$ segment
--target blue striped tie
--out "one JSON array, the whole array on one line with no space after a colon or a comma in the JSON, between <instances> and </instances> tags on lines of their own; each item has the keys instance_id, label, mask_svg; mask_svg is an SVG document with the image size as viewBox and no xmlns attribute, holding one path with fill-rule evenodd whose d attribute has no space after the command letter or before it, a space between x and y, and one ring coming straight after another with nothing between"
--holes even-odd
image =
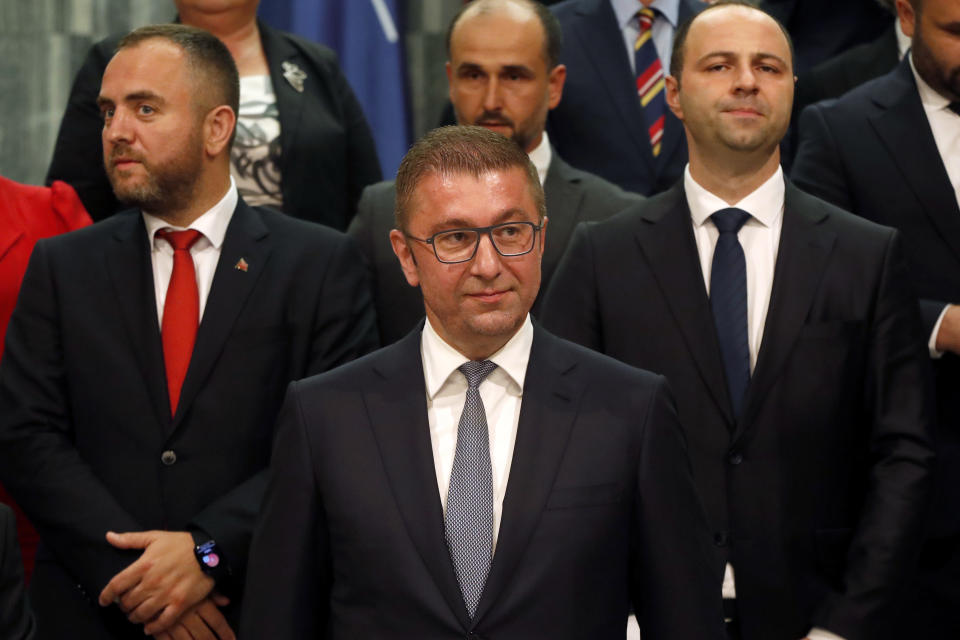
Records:
<instances>
[{"instance_id":1,"label":"blue striped tie","mask_svg":"<svg viewBox=\"0 0 960 640\"><path fill-rule=\"evenodd\" d=\"M478 386L498 366L491 361L468 361L459 368L467 380L468 385L464 408L459 421L455 453L448 492L446 523L447 544L468 613L473 618L482 593L492 560L493 544L493 504L492 471L489 450L489 438L485 412Z\"/></svg>"},{"instance_id":2,"label":"blue striped tie","mask_svg":"<svg viewBox=\"0 0 960 640\"><path fill-rule=\"evenodd\" d=\"M749 213L737 208L726 208L713 213L711 217L719 232L712 263L710 289L710 302L720 346L730 399L735 417L739 417L743 401L750 378L750 363L747 314L747 286L745 257L737 235L739 230L750 217Z\"/></svg>"}]
</instances>

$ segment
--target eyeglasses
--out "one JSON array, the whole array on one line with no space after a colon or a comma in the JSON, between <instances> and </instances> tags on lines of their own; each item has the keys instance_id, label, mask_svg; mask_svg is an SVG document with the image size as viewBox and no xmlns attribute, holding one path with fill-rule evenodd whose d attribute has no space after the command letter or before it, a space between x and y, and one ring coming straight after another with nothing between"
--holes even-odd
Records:
<instances>
[{"instance_id":1,"label":"eyeglasses","mask_svg":"<svg viewBox=\"0 0 960 640\"><path fill-rule=\"evenodd\" d=\"M508 222L486 227L453 229L437 233L425 239L405 234L409 238L432 245L436 257L441 263L452 264L470 261L475 256L481 237L485 234L489 236L493 246L501 256L512 257L527 254L533 249L537 232L541 230L543 225L537 225L531 222Z\"/></svg>"}]
</instances>

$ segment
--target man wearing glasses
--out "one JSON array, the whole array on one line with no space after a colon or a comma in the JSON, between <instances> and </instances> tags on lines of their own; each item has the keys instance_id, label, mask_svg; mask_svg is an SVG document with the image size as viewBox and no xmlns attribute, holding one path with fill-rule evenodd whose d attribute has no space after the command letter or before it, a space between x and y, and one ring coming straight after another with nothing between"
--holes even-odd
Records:
<instances>
[{"instance_id":1,"label":"man wearing glasses","mask_svg":"<svg viewBox=\"0 0 960 640\"><path fill-rule=\"evenodd\" d=\"M408 282L421 288L426 315L422 330L339 370L292 384L278 426L270 484L252 546L241 638L529 638L623 640L629 606L636 608L644 640L722 638L719 574L709 568L709 535L690 472L684 441L665 380L563 341L532 325L528 313L537 293L546 227L544 196L535 169L521 148L505 137L479 127L448 127L430 133L405 156L397 177L397 228L390 237Z\"/></svg>"}]
</instances>

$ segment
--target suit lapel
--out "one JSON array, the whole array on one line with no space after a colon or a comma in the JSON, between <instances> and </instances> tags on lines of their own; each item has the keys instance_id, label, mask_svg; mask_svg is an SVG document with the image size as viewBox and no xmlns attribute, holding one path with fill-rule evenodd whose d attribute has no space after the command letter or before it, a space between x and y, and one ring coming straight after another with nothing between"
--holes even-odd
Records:
<instances>
[{"instance_id":1,"label":"suit lapel","mask_svg":"<svg viewBox=\"0 0 960 640\"><path fill-rule=\"evenodd\" d=\"M264 270L270 254L269 231L254 211L240 199L227 229L208 298L198 330L193 352L174 419L173 430L177 427L209 375L250 293ZM247 264L244 269L235 268L241 259Z\"/></svg>"},{"instance_id":2,"label":"suit lapel","mask_svg":"<svg viewBox=\"0 0 960 640\"><path fill-rule=\"evenodd\" d=\"M506 588L533 535L553 486L572 428L581 389L574 383L575 361L559 355L555 345L559 340L536 327L525 381L521 409L509 478L505 495L497 545L489 575L474 620L480 620Z\"/></svg>"},{"instance_id":3,"label":"suit lapel","mask_svg":"<svg viewBox=\"0 0 960 640\"><path fill-rule=\"evenodd\" d=\"M658 199L657 207L645 206L642 221L645 226L655 225L656 229L645 228L637 236L640 248L681 333L704 382L718 408L731 426L734 422L720 352L692 229L691 219L684 190L681 182Z\"/></svg>"},{"instance_id":4,"label":"suit lapel","mask_svg":"<svg viewBox=\"0 0 960 640\"><path fill-rule=\"evenodd\" d=\"M805 194L787 181L783 224L769 307L765 323L760 351L744 404L744 414L736 429L734 440L738 440L752 423L793 348L821 282L835 239L835 234L821 224L830 215L819 201Z\"/></svg>"},{"instance_id":5,"label":"suit lapel","mask_svg":"<svg viewBox=\"0 0 960 640\"><path fill-rule=\"evenodd\" d=\"M541 289L545 289L545 285L563 254L572 232L578 221L583 195L577 184L578 180L572 173L571 168L558 155L555 149L551 149L551 160L544 183L548 216L547 239L542 265L542 280Z\"/></svg>"},{"instance_id":6,"label":"suit lapel","mask_svg":"<svg viewBox=\"0 0 960 640\"><path fill-rule=\"evenodd\" d=\"M466 629L470 623L446 544L443 513L437 483L425 399L424 375L420 350L422 321L418 328L394 345L384 350L374 369L382 379L382 385L364 391L370 422L397 505L413 544L450 607Z\"/></svg>"},{"instance_id":7,"label":"suit lapel","mask_svg":"<svg viewBox=\"0 0 960 640\"><path fill-rule=\"evenodd\" d=\"M876 100L883 111L869 118L873 126L935 227L960 260L960 209L957 205L956 197L942 163L906 57L896 71L887 80L888 91ZM931 163L930 158L936 158L937 162Z\"/></svg>"},{"instance_id":8,"label":"suit lapel","mask_svg":"<svg viewBox=\"0 0 960 640\"><path fill-rule=\"evenodd\" d=\"M160 424L169 424L171 419L160 330L158 319L150 249L145 226L139 212L130 211L114 215L114 221L117 226L114 235L115 242L105 252L106 265L116 298L116 307L122 315L134 356L137 360Z\"/></svg>"},{"instance_id":9,"label":"suit lapel","mask_svg":"<svg viewBox=\"0 0 960 640\"><path fill-rule=\"evenodd\" d=\"M581 49L590 60L621 117L621 121L617 125L630 135L638 147L643 150L640 155L647 167L636 171L654 175L656 170L636 90L634 77L626 52L622 36L611 5L607 0L593 0L577 10L581 18L572 24L571 34L581 42Z\"/></svg>"},{"instance_id":10,"label":"suit lapel","mask_svg":"<svg viewBox=\"0 0 960 640\"><path fill-rule=\"evenodd\" d=\"M261 39L274 87L280 123L281 175L289 175L292 171L290 150L297 148L296 141L299 135L300 125L303 112L304 94L313 90L310 85L318 82L317 78L307 74L309 68L305 63L299 51L269 26L258 20L257 24L260 31ZM297 91L291 74L299 75L298 71L303 73L302 83L303 91ZM294 202L293 195L284 190L283 197L285 204ZM288 69L284 68L286 62Z\"/></svg>"}]
</instances>

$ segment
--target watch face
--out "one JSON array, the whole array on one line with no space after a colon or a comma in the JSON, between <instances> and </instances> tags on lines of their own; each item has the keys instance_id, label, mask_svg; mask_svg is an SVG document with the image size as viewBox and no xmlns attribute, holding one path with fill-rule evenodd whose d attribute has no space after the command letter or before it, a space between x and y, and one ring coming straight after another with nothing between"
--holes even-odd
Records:
<instances>
[{"instance_id":1,"label":"watch face","mask_svg":"<svg viewBox=\"0 0 960 640\"><path fill-rule=\"evenodd\" d=\"M215 553L210 552L202 556L202 561L205 566L212 569L218 566L220 561L219 556Z\"/></svg>"}]
</instances>

